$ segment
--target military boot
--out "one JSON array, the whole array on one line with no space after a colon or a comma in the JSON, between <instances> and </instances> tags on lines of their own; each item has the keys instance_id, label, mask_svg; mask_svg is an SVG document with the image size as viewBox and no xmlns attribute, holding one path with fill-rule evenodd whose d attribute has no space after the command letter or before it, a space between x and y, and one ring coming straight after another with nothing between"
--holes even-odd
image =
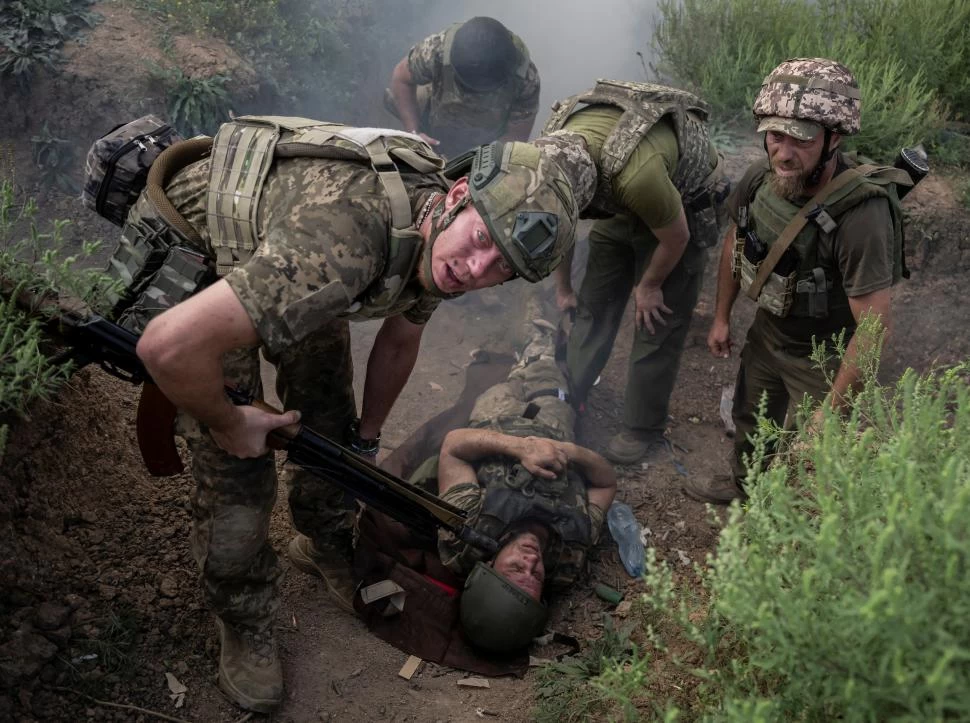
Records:
<instances>
[{"instance_id":1,"label":"military boot","mask_svg":"<svg viewBox=\"0 0 970 723\"><path fill-rule=\"evenodd\" d=\"M351 573L349 561L334 550L321 551L317 549L309 538L303 535L298 535L289 543L288 554L293 565L304 573L314 575L322 579L333 602L344 611L355 615L353 600L357 586Z\"/></svg>"},{"instance_id":2,"label":"military boot","mask_svg":"<svg viewBox=\"0 0 970 723\"><path fill-rule=\"evenodd\" d=\"M603 453L604 457L617 464L630 465L642 460L650 462L659 462L672 456L669 442L660 431L629 429L625 428L611 439Z\"/></svg>"},{"instance_id":3,"label":"military boot","mask_svg":"<svg viewBox=\"0 0 970 723\"><path fill-rule=\"evenodd\" d=\"M261 713L271 712L281 703L283 695L283 682L281 665L272 628L262 631L243 626L231 625L216 616L216 622L220 635L219 685L231 700L244 709Z\"/></svg>"},{"instance_id":4,"label":"military boot","mask_svg":"<svg viewBox=\"0 0 970 723\"><path fill-rule=\"evenodd\" d=\"M731 475L715 475L709 482L703 483L692 481L685 483L682 488L683 492L689 497L698 501L716 504L728 504L734 500L743 501L747 499L747 495L742 488Z\"/></svg>"}]
</instances>

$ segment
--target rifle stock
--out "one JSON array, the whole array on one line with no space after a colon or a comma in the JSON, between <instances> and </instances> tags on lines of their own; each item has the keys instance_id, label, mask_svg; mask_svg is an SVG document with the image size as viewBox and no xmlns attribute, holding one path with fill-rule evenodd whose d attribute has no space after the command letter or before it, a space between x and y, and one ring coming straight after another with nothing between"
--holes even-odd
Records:
<instances>
[{"instance_id":1,"label":"rifle stock","mask_svg":"<svg viewBox=\"0 0 970 723\"><path fill-rule=\"evenodd\" d=\"M23 293L22 288L10 289L0 278L0 291L29 313L43 312L48 318L47 331L52 337L69 345L69 351L61 356L75 361L80 366L95 362L110 374L131 383L144 384L138 410L136 429L139 447L148 471L154 476L168 476L180 473L184 468L174 442L175 407L152 380L136 354L138 335L111 322L79 304L47 296L39 298ZM434 495L376 467L363 458L298 422L275 430L267 440L269 447L287 451L291 462L340 487L353 496L420 533L432 535L437 527L445 528L466 542L493 554L499 548L495 541L477 532L465 523L466 512L441 500ZM250 404L268 412L279 414L279 410L242 392L226 387L227 396L237 405Z\"/></svg>"}]
</instances>

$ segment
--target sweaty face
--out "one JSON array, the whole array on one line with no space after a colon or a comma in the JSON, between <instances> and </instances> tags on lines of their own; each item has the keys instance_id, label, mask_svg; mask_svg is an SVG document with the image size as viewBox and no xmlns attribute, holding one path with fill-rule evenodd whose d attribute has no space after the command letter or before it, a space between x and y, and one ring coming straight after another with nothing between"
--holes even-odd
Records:
<instances>
[{"instance_id":1,"label":"sweaty face","mask_svg":"<svg viewBox=\"0 0 970 723\"><path fill-rule=\"evenodd\" d=\"M506 544L498 553L493 563L494 570L524 590L536 600L540 600L545 577L545 571L540 543L536 535L530 532L523 532Z\"/></svg>"},{"instance_id":2,"label":"sweaty face","mask_svg":"<svg viewBox=\"0 0 970 723\"><path fill-rule=\"evenodd\" d=\"M780 197L793 200L806 195L806 185L821 156L825 133L820 132L811 140L799 140L779 131L766 131L766 145L771 165L769 180L772 190Z\"/></svg>"},{"instance_id":3,"label":"sweaty face","mask_svg":"<svg viewBox=\"0 0 970 723\"><path fill-rule=\"evenodd\" d=\"M490 287L512 278L513 270L491 238L488 228L478 211L469 204L462 210L451 224L439 234L432 248L431 272L434 282L441 291L450 294ZM446 201L446 209L453 205L451 192Z\"/></svg>"}]
</instances>

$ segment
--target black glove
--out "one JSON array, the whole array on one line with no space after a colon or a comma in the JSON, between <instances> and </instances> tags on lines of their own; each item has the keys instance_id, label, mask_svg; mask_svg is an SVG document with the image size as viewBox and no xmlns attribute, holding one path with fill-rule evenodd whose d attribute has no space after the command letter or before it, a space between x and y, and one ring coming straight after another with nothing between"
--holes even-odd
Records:
<instances>
[{"instance_id":1,"label":"black glove","mask_svg":"<svg viewBox=\"0 0 970 723\"><path fill-rule=\"evenodd\" d=\"M360 436L359 431L360 419L355 419L350 423L347 433L347 445L349 449L359 455L370 458L376 458L380 444L380 435L372 439L365 439Z\"/></svg>"}]
</instances>

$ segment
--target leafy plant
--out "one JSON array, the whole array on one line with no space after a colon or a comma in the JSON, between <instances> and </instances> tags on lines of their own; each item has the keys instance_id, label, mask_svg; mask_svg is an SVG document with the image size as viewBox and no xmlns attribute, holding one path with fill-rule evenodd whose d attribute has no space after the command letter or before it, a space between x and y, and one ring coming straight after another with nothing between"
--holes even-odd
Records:
<instances>
[{"instance_id":1,"label":"leafy plant","mask_svg":"<svg viewBox=\"0 0 970 723\"><path fill-rule=\"evenodd\" d=\"M99 15L86 9L96 0L15 0L0 5L0 76L9 75L14 77L22 91L27 89L32 74L39 67L55 67L60 58L60 50L64 42L85 28L92 27L100 21Z\"/></svg>"},{"instance_id":2,"label":"leafy plant","mask_svg":"<svg viewBox=\"0 0 970 723\"><path fill-rule=\"evenodd\" d=\"M230 78L225 75L216 75L204 78L188 76L178 67L161 68L156 66L152 71L154 77L162 82L168 95L168 114L171 121L184 135L190 136L202 133L211 134L227 119L231 98L226 86Z\"/></svg>"},{"instance_id":3,"label":"leafy plant","mask_svg":"<svg viewBox=\"0 0 970 723\"><path fill-rule=\"evenodd\" d=\"M70 151L72 147L69 140L57 137L51 132L47 121L45 121L40 133L35 135L31 136L32 156L35 164L41 171L41 179L45 184L56 187L67 193L75 194L81 192L78 184L67 171L71 161Z\"/></svg>"},{"instance_id":4,"label":"leafy plant","mask_svg":"<svg viewBox=\"0 0 970 723\"><path fill-rule=\"evenodd\" d=\"M852 396L850 416L843 419L827 408L820 430L786 433L766 425L759 430L753 469L761 470L769 435L782 441L782 453L765 470L750 473L746 486L751 498L745 507L732 507L716 552L698 572L705 594L699 602L686 595L667 566L649 557L645 602L669 630L647 629L656 649L700 684L699 699L689 715L700 719L736 721L839 720L955 720L970 717L970 531L965 523L970 507L970 363L920 375L909 369L895 385L883 388L876 379L879 342L875 325L869 320L859 327L863 388ZM694 656L674 656L667 646L672 628Z\"/></svg>"},{"instance_id":5,"label":"leafy plant","mask_svg":"<svg viewBox=\"0 0 970 723\"><path fill-rule=\"evenodd\" d=\"M942 0L929 4L916 0L891 0L877 3L870 0L821 0L811 3L789 0L660 0L653 43L659 57L658 71L675 82L689 86L706 98L723 118L737 119L750 117L751 104L766 74L783 59L794 57L828 57L844 63L855 73L863 93L862 132L850 141L865 154L881 160L890 160L901 146L929 138L948 114L960 117L970 112L970 80L965 72L965 59L970 51L970 5L960 0Z\"/></svg>"},{"instance_id":6,"label":"leafy plant","mask_svg":"<svg viewBox=\"0 0 970 723\"><path fill-rule=\"evenodd\" d=\"M78 253L68 253L63 233L68 221L54 221L49 231L41 231L36 224L37 207L32 199L18 204L11 181L3 179L0 183L0 278L9 299L0 298L0 420L27 416L30 405L36 400L50 398L71 372L70 364L55 364L45 355L45 340L40 319L29 317L10 300L21 291L39 295L56 290L70 295L85 302L94 309L107 308L109 295L118 293L117 283L111 281L99 270L81 266L97 252L98 242L85 242ZM0 422L0 457L7 437L7 424Z\"/></svg>"},{"instance_id":7,"label":"leafy plant","mask_svg":"<svg viewBox=\"0 0 970 723\"><path fill-rule=\"evenodd\" d=\"M605 614L603 634L599 639L588 642L586 650L576 656L569 657L560 662L549 663L540 670L536 690L536 706L532 716L539 723L569 723L588 720L592 715L601 714L609 710L610 701L621 697L628 691L628 687L619 688L615 685L613 672L618 666L622 667L637 656L630 640L630 629L618 630L613 626L612 618Z\"/></svg>"}]
</instances>

